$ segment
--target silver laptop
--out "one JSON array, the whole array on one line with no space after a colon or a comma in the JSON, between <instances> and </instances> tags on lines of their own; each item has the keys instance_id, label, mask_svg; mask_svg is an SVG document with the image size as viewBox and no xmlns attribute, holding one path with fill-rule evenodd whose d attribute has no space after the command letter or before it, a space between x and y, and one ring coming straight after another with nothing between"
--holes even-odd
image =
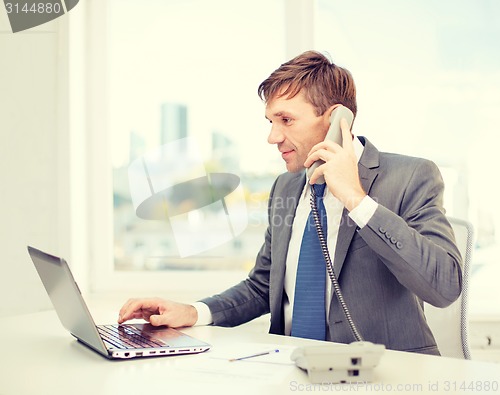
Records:
<instances>
[{"instance_id":1,"label":"silver laptop","mask_svg":"<svg viewBox=\"0 0 500 395\"><path fill-rule=\"evenodd\" d=\"M28 251L63 326L82 343L109 359L116 359L198 353L203 352L210 349L210 345L174 329L166 327L155 327L147 323L142 324L102 325L96 326L67 263L64 259L48 254L28 245Z\"/></svg>"}]
</instances>

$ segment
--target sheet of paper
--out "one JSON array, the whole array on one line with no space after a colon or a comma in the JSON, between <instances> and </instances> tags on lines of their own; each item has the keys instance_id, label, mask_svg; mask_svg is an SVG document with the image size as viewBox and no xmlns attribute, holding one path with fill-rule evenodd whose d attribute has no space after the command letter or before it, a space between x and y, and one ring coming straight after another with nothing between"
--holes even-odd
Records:
<instances>
[{"instance_id":1,"label":"sheet of paper","mask_svg":"<svg viewBox=\"0 0 500 395\"><path fill-rule=\"evenodd\" d=\"M290 358L291 354L296 347L264 344L250 344L239 347L216 348L209 356L213 359L220 359L228 361L239 362L268 363L287 365L294 365Z\"/></svg>"},{"instance_id":2,"label":"sheet of paper","mask_svg":"<svg viewBox=\"0 0 500 395\"><path fill-rule=\"evenodd\" d=\"M239 383L243 380L253 384L257 383L265 385L281 382L285 376L291 373L293 369L297 369L291 360L290 356L295 347L269 344L258 344L254 343L235 346L225 348L221 347L214 348L207 353L203 354L203 358L190 359L188 363L176 366L179 374L185 373L190 380L199 380L205 382L217 382L223 377L225 381L232 380ZM269 351L274 351L268 354L240 360L233 360L235 359ZM280 350L275 353L274 350Z\"/></svg>"}]
</instances>

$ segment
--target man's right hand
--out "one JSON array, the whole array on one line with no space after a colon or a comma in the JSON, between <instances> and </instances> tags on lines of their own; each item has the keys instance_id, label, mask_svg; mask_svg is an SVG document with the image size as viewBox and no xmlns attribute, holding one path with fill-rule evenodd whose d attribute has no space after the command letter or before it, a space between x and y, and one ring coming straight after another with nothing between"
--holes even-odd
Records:
<instances>
[{"instance_id":1,"label":"man's right hand","mask_svg":"<svg viewBox=\"0 0 500 395\"><path fill-rule=\"evenodd\" d=\"M159 326L164 325L175 328L181 327L192 326L197 322L198 318L197 310L191 305L166 300L158 298L146 298L142 299L130 299L124 304L119 313L118 324L133 319L143 319L149 322L154 326Z\"/></svg>"}]
</instances>

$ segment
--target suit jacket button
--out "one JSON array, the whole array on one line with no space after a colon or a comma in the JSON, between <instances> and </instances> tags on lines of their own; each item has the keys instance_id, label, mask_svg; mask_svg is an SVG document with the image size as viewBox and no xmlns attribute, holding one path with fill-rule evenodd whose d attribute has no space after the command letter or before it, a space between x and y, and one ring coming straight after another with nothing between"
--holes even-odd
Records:
<instances>
[{"instance_id":1,"label":"suit jacket button","mask_svg":"<svg viewBox=\"0 0 500 395\"><path fill-rule=\"evenodd\" d=\"M396 246L399 250L400 249L404 246L403 245L402 243L398 241L396 244Z\"/></svg>"},{"instance_id":2,"label":"suit jacket button","mask_svg":"<svg viewBox=\"0 0 500 395\"><path fill-rule=\"evenodd\" d=\"M379 231L384 234L386 233L386 232L385 228L381 227L379 227Z\"/></svg>"},{"instance_id":3,"label":"suit jacket button","mask_svg":"<svg viewBox=\"0 0 500 395\"><path fill-rule=\"evenodd\" d=\"M392 235L388 232L386 232L385 235L387 239L391 239Z\"/></svg>"},{"instance_id":4,"label":"suit jacket button","mask_svg":"<svg viewBox=\"0 0 500 395\"><path fill-rule=\"evenodd\" d=\"M395 237L391 237L390 241L391 241L392 244L396 244L397 240Z\"/></svg>"}]
</instances>

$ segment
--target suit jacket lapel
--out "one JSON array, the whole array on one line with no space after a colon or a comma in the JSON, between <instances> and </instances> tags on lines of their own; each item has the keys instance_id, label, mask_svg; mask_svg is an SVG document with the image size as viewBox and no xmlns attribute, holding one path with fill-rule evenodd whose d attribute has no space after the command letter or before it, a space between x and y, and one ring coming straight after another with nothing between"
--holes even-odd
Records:
<instances>
[{"instance_id":1,"label":"suit jacket lapel","mask_svg":"<svg viewBox=\"0 0 500 395\"><path fill-rule=\"evenodd\" d=\"M305 184L305 172L290 174L290 178L281 191L275 191L272 198L275 199L283 199L272 203L276 209L272 212L271 227L273 230L272 239L273 247L271 253L271 258L272 262L271 269L270 294L271 324L271 333L284 334L283 301L284 280L286 267L286 261L292 230L293 220L297 206Z\"/></svg>"},{"instance_id":2,"label":"suit jacket lapel","mask_svg":"<svg viewBox=\"0 0 500 395\"><path fill-rule=\"evenodd\" d=\"M358 164L358 168L361 184L366 193L369 194L372 185L378 174L379 160L379 152L365 137L358 137L364 146L363 153ZM357 226L355 222L348 216L348 211L344 208L341 220L334 259L334 267L337 277L340 275L350 244Z\"/></svg>"},{"instance_id":3,"label":"suit jacket lapel","mask_svg":"<svg viewBox=\"0 0 500 395\"><path fill-rule=\"evenodd\" d=\"M279 263L279 270L284 273L288 251L289 242L291 237L292 227L296 209L300 198L302 194L305 183L305 172L295 174L293 178L289 181L283 191L276 197L284 200L279 209L277 209L275 213L281 222L280 231L273 235L274 238L273 243L278 246L282 246L284 247L275 249L274 263Z\"/></svg>"}]
</instances>

